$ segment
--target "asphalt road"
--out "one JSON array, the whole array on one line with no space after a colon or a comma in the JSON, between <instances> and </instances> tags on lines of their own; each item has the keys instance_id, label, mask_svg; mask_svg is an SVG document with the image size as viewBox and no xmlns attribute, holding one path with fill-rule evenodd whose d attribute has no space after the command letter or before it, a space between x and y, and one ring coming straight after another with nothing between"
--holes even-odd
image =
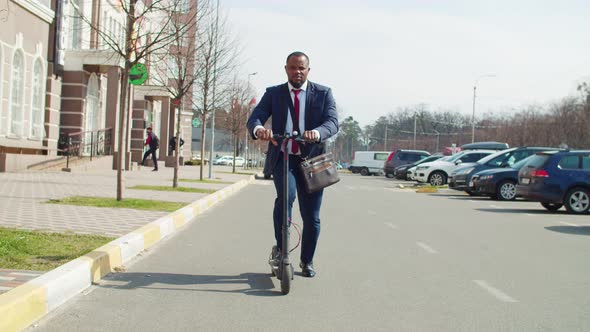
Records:
<instances>
[{"instance_id":1,"label":"asphalt road","mask_svg":"<svg viewBox=\"0 0 590 332\"><path fill-rule=\"evenodd\" d=\"M58 309L30 330L37 331L322 331L590 331L590 271L586 257L590 250L590 217L547 212L536 202L500 202L466 196L449 190L433 194L418 194L411 190L396 188L398 182L382 177L362 177L358 175L343 175L340 183L326 190L322 212L322 232L315 261L318 275L310 280L297 275L290 294L282 297L278 280L271 278L267 260L272 242L271 214L274 189L270 181L259 181L214 208L174 236L153 248L127 268L127 272L114 274Z\"/></svg>"}]
</instances>

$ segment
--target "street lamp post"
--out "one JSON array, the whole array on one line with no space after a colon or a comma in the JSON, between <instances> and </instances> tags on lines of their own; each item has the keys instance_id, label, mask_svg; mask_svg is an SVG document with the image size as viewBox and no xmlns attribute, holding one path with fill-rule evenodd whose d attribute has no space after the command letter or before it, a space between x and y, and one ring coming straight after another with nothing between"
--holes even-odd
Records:
<instances>
[{"instance_id":1,"label":"street lamp post","mask_svg":"<svg viewBox=\"0 0 590 332\"><path fill-rule=\"evenodd\" d=\"M483 75L477 78L478 79L474 82L473 91L473 110L471 122L472 122L472 143L474 143L475 139L475 116L476 98L476 94L477 84L480 79L488 77L496 77L496 75L490 74L488 75Z\"/></svg>"},{"instance_id":2,"label":"street lamp post","mask_svg":"<svg viewBox=\"0 0 590 332\"><path fill-rule=\"evenodd\" d=\"M250 133L246 132L245 141L245 147L244 156L245 158L244 169L248 169L248 160L249 162L248 154L249 150L248 149L248 142L249 134ZM247 94L248 98L249 98L250 90L250 77L258 74L256 73L258 72L248 73L246 96ZM248 116L249 114L250 108L249 99L248 101Z\"/></svg>"}]
</instances>

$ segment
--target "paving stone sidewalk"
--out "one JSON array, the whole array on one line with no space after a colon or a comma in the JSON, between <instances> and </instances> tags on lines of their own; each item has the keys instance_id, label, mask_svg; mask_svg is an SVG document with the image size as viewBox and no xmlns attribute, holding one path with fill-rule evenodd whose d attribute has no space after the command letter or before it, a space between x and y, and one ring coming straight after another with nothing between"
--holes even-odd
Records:
<instances>
[{"instance_id":1,"label":"paving stone sidewalk","mask_svg":"<svg viewBox=\"0 0 590 332\"><path fill-rule=\"evenodd\" d=\"M0 226L12 228L101 235L119 237L163 216L169 212L111 208L87 207L44 203L51 199L59 199L71 196L116 197L116 171L107 170L93 170L68 173L56 171L8 173L0 173ZM151 168L143 167L139 170L124 172L124 198L137 198L190 203L208 194L128 189L136 185L153 185L172 186L173 169L163 167L157 172L152 172ZM233 183L248 177L247 175L229 174L231 167L215 167L214 172L215 180ZM221 189L231 184L178 182L180 186L208 189ZM179 172L181 179L199 179L199 167L185 166ZM209 174L205 168L205 175Z\"/></svg>"},{"instance_id":2,"label":"paving stone sidewalk","mask_svg":"<svg viewBox=\"0 0 590 332\"><path fill-rule=\"evenodd\" d=\"M119 237L132 231L169 213L161 211L148 211L129 209L89 207L46 203L49 199L59 199L71 196L116 197L116 171L105 169L79 170L74 169L72 173L57 171L0 173L0 226L9 228L50 231L63 233L92 234L115 237ZM190 203L208 194L128 189L137 185L172 186L173 169L163 167L157 172L152 172L150 167L143 167L138 170L124 172L124 198L137 198ZM209 183L179 182L179 186L207 189L220 189L249 177L249 175L231 174L231 167L214 167L214 180L227 183ZM40 271L29 271L0 269L0 295L44 273ZM179 172L179 179L198 179L200 168L184 166ZM208 172L206 168L204 174L207 179Z\"/></svg>"}]
</instances>

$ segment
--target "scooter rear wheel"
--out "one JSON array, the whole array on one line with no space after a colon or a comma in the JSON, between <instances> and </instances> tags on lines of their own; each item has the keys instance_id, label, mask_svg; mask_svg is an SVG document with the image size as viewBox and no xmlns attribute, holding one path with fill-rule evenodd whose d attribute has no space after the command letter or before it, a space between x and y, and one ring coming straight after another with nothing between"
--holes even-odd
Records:
<instances>
[{"instance_id":1,"label":"scooter rear wheel","mask_svg":"<svg viewBox=\"0 0 590 332\"><path fill-rule=\"evenodd\" d=\"M290 291L291 286L291 282L293 278L294 272L293 266L290 264L283 269L281 277L281 291L283 295L287 295Z\"/></svg>"}]
</instances>

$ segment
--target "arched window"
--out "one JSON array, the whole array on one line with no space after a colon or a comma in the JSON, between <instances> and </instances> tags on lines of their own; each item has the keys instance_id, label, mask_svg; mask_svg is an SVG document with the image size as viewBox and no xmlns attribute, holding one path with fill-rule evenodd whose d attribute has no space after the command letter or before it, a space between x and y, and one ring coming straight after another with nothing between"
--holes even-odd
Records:
<instances>
[{"instance_id":1,"label":"arched window","mask_svg":"<svg viewBox=\"0 0 590 332\"><path fill-rule=\"evenodd\" d=\"M86 138L87 144L91 143L92 137L91 139L92 132L97 130L99 125L99 91L99 86L97 77L94 73L90 76L87 89L86 104L85 124ZM87 151L89 154L90 150Z\"/></svg>"},{"instance_id":2,"label":"arched window","mask_svg":"<svg viewBox=\"0 0 590 332\"><path fill-rule=\"evenodd\" d=\"M11 87L10 91L11 95L10 100L10 129L9 133L13 135L22 136L23 126L23 102L24 80L24 55L22 50L17 50L13 56L12 67Z\"/></svg>"},{"instance_id":3,"label":"arched window","mask_svg":"<svg viewBox=\"0 0 590 332\"><path fill-rule=\"evenodd\" d=\"M39 57L34 62L32 74L32 91L30 131L30 136L33 138L43 138L44 128L44 80L45 78L42 61Z\"/></svg>"}]
</instances>

